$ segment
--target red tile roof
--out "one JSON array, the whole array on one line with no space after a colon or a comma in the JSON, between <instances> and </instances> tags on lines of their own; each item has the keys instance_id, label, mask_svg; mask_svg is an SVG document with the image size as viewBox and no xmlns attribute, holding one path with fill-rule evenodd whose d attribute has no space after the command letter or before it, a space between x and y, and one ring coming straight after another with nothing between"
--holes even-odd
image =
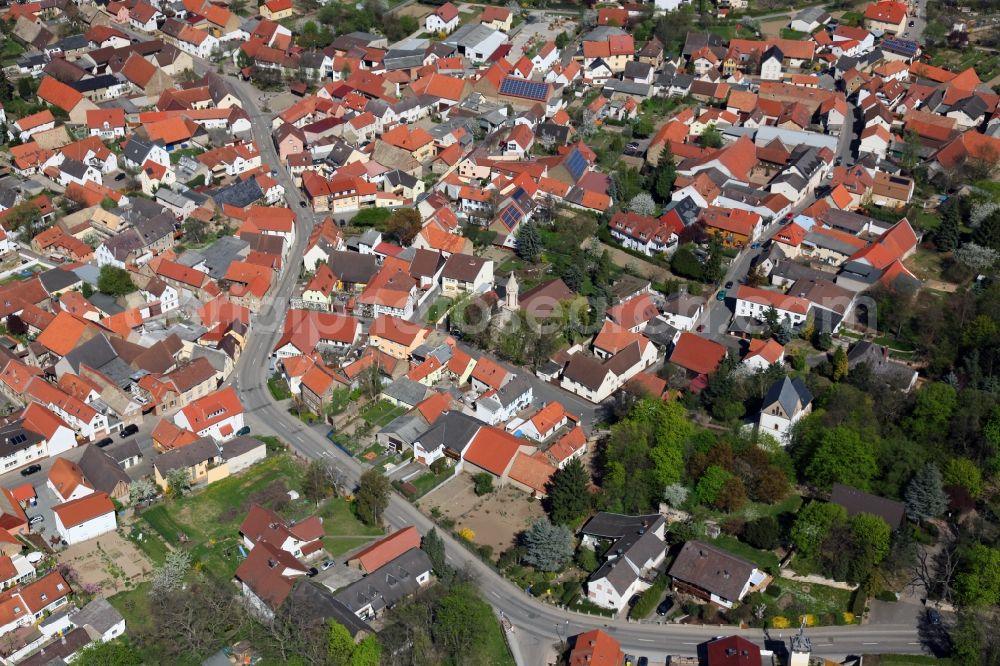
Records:
<instances>
[{"instance_id":1,"label":"red tile roof","mask_svg":"<svg viewBox=\"0 0 1000 666\"><path fill-rule=\"evenodd\" d=\"M690 332L684 331L680 336L670 357L670 362L696 373L703 374L709 374L715 371L726 355L726 348L720 344L702 337Z\"/></svg>"},{"instance_id":2,"label":"red tile roof","mask_svg":"<svg viewBox=\"0 0 1000 666\"><path fill-rule=\"evenodd\" d=\"M205 396L189 404L181 410L193 431L199 432L213 425L244 412L244 408L233 387L227 387Z\"/></svg>"},{"instance_id":3,"label":"red tile roof","mask_svg":"<svg viewBox=\"0 0 1000 666\"><path fill-rule=\"evenodd\" d=\"M379 540L351 557L348 562L357 565L369 574L411 549L420 547L421 537L415 526L408 526L393 533Z\"/></svg>"},{"instance_id":4,"label":"red tile roof","mask_svg":"<svg viewBox=\"0 0 1000 666\"><path fill-rule=\"evenodd\" d=\"M80 103L83 98L82 94L74 89L50 76L45 76L40 85L37 92L37 96L50 104L59 108L68 113Z\"/></svg>"},{"instance_id":5,"label":"red tile roof","mask_svg":"<svg viewBox=\"0 0 1000 666\"><path fill-rule=\"evenodd\" d=\"M574 646L569 656L569 666L618 666L625 660L618 641L600 629L595 629L575 636Z\"/></svg>"},{"instance_id":6,"label":"red tile roof","mask_svg":"<svg viewBox=\"0 0 1000 666\"><path fill-rule=\"evenodd\" d=\"M68 529L99 517L115 512L114 506L106 493L98 491L75 500L54 506L53 511L59 518L63 526Z\"/></svg>"},{"instance_id":7,"label":"red tile roof","mask_svg":"<svg viewBox=\"0 0 1000 666\"><path fill-rule=\"evenodd\" d=\"M502 477L509 468L520 448L525 442L502 430L488 425L479 429L469 444L464 455L465 460L493 474L498 477Z\"/></svg>"}]
</instances>

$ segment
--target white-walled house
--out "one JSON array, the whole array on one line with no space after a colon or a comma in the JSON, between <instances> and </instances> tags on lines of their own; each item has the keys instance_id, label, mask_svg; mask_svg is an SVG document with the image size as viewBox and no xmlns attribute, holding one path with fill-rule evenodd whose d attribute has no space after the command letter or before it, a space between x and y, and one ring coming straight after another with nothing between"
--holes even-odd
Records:
<instances>
[{"instance_id":1,"label":"white-walled house","mask_svg":"<svg viewBox=\"0 0 1000 666\"><path fill-rule=\"evenodd\" d=\"M533 400L533 388L531 382L521 376L516 376L499 389L488 391L477 399L475 405L475 417L491 425L509 421L520 411L527 408Z\"/></svg>"},{"instance_id":2,"label":"white-walled house","mask_svg":"<svg viewBox=\"0 0 1000 666\"><path fill-rule=\"evenodd\" d=\"M664 562L667 550L665 539L665 518L658 514L634 516L601 512L590 519L582 530L582 546L593 549L600 542L612 542L605 554L606 560L588 579L586 585L588 601L602 607L622 611L632 596L651 587L656 575L655 569Z\"/></svg>"},{"instance_id":3,"label":"white-walled house","mask_svg":"<svg viewBox=\"0 0 1000 666\"><path fill-rule=\"evenodd\" d=\"M801 379L791 379L786 376L783 380L772 385L764 399L759 416L759 432L769 434L783 444L788 443L792 427L802 418L811 412L812 395Z\"/></svg>"},{"instance_id":4,"label":"white-walled house","mask_svg":"<svg viewBox=\"0 0 1000 666\"><path fill-rule=\"evenodd\" d=\"M87 481L80 467L75 463L63 458L57 458L49 471L46 483L46 487L62 502L70 502L94 493L94 489Z\"/></svg>"},{"instance_id":5,"label":"white-walled house","mask_svg":"<svg viewBox=\"0 0 1000 666\"><path fill-rule=\"evenodd\" d=\"M192 402L174 415L175 425L196 433L201 437L210 436L217 441L231 440L244 426L244 409L233 387L227 387Z\"/></svg>"},{"instance_id":6,"label":"white-walled house","mask_svg":"<svg viewBox=\"0 0 1000 666\"><path fill-rule=\"evenodd\" d=\"M67 544L71 545L97 537L117 529L116 516L114 506L107 494L103 492L93 492L85 496L53 507L56 530L60 536Z\"/></svg>"},{"instance_id":7,"label":"white-walled house","mask_svg":"<svg viewBox=\"0 0 1000 666\"><path fill-rule=\"evenodd\" d=\"M735 315L739 317L746 317L762 321L766 315L772 308L777 312L779 319L787 322L794 326L805 321L810 308L810 302L803 298L785 295L781 293L745 285L741 285L737 288Z\"/></svg>"},{"instance_id":8,"label":"white-walled house","mask_svg":"<svg viewBox=\"0 0 1000 666\"><path fill-rule=\"evenodd\" d=\"M450 2L446 2L445 4L439 7L425 19L425 28L428 32L435 33L444 33L449 34L459 27L460 21L459 11L455 5Z\"/></svg>"}]
</instances>

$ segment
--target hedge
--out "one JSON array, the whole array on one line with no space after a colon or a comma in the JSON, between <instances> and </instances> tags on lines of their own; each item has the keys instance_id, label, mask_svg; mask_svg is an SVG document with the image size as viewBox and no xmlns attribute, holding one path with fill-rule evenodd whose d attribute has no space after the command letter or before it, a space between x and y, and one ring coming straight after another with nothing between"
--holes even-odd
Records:
<instances>
[{"instance_id":1,"label":"hedge","mask_svg":"<svg viewBox=\"0 0 1000 666\"><path fill-rule=\"evenodd\" d=\"M649 588L643 592L630 613L630 617L638 619L645 618L653 612L659 603L667 587L667 581L665 577L661 577Z\"/></svg>"}]
</instances>

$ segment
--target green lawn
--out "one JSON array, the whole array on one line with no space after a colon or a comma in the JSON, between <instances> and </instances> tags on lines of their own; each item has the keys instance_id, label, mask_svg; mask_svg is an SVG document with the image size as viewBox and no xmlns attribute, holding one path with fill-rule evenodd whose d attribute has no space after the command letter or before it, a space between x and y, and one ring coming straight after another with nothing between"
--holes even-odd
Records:
<instances>
[{"instance_id":1,"label":"green lawn","mask_svg":"<svg viewBox=\"0 0 1000 666\"><path fill-rule=\"evenodd\" d=\"M446 297L439 297L430 307L427 312L425 320L430 324L434 324L444 316L444 315L453 304L453 300Z\"/></svg>"},{"instance_id":2,"label":"green lawn","mask_svg":"<svg viewBox=\"0 0 1000 666\"><path fill-rule=\"evenodd\" d=\"M164 561L169 550L162 538L155 530L147 529L143 529L144 525L141 523L133 529L130 539L155 565L161 565ZM142 538L139 538L140 533Z\"/></svg>"},{"instance_id":3,"label":"green lawn","mask_svg":"<svg viewBox=\"0 0 1000 666\"><path fill-rule=\"evenodd\" d=\"M167 543L187 550L191 554L193 565L220 580L229 580L239 562L238 539L238 528L246 513L251 495L266 488L279 479L290 489L299 489L302 472L302 465L287 455L275 455L241 474L217 482L188 496L152 507L141 514L141 519Z\"/></svg>"},{"instance_id":4,"label":"green lawn","mask_svg":"<svg viewBox=\"0 0 1000 666\"><path fill-rule=\"evenodd\" d=\"M133 634L145 627L149 617L149 608L148 599L150 583L145 582L137 585L134 589L116 594L108 598L109 603L125 618L128 631Z\"/></svg>"},{"instance_id":5,"label":"green lawn","mask_svg":"<svg viewBox=\"0 0 1000 666\"><path fill-rule=\"evenodd\" d=\"M775 582L782 590L784 595L790 595L794 601L795 606L805 610L813 615L832 614L842 613L849 610L850 605L851 591L815 584L808 584L779 577Z\"/></svg>"},{"instance_id":6,"label":"green lawn","mask_svg":"<svg viewBox=\"0 0 1000 666\"><path fill-rule=\"evenodd\" d=\"M526 267L525 262L518 258L513 256L504 260L495 270L495 275L500 276L509 276L509 274L515 271L520 270Z\"/></svg>"},{"instance_id":7,"label":"green lawn","mask_svg":"<svg viewBox=\"0 0 1000 666\"><path fill-rule=\"evenodd\" d=\"M780 32L780 37L785 39L796 40L800 41L809 36L808 34L794 30L790 28L782 28Z\"/></svg>"},{"instance_id":8,"label":"green lawn","mask_svg":"<svg viewBox=\"0 0 1000 666\"><path fill-rule=\"evenodd\" d=\"M951 658L939 658L927 655L864 655L864 663L869 666L951 666L952 662Z\"/></svg>"},{"instance_id":9,"label":"green lawn","mask_svg":"<svg viewBox=\"0 0 1000 666\"><path fill-rule=\"evenodd\" d=\"M395 405L385 400L381 400L363 409L362 416L365 422L373 426L383 427L394 419L408 411L405 407Z\"/></svg>"},{"instance_id":10,"label":"green lawn","mask_svg":"<svg viewBox=\"0 0 1000 666\"><path fill-rule=\"evenodd\" d=\"M381 529L363 524L354 515L351 509L351 505L343 498L337 498L326 503L319 512L323 518L324 530L327 536L324 540L324 546L331 556L338 556L362 546L367 542L384 534Z\"/></svg>"},{"instance_id":11,"label":"green lawn","mask_svg":"<svg viewBox=\"0 0 1000 666\"><path fill-rule=\"evenodd\" d=\"M411 480L404 484L394 481L394 485L412 501L426 494L448 478L452 477L450 471L441 475L437 475L429 471ZM410 490L411 484L417 490L414 492Z\"/></svg>"},{"instance_id":12,"label":"green lawn","mask_svg":"<svg viewBox=\"0 0 1000 666\"><path fill-rule=\"evenodd\" d=\"M200 148L188 148L182 149L175 150L169 153L171 164L175 164L179 163L180 159L185 156L195 157L205 152Z\"/></svg>"},{"instance_id":13,"label":"green lawn","mask_svg":"<svg viewBox=\"0 0 1000 666\"><path fill-rule=\"evenodd\" d=\"M779 561L776 555L772 552L759 550L739 541L734 537L727 535L721 535L710 542L717 547L721 549L748 560L767 570L777 571L779 566Z\"/></svg>"},{"instance_id":14,"label":"green lawn","mask_svg":"<svg viewBox=\"0 0 1000 666\"><path fill-rule=\"evenodd\" d=\"M292 395L288 387L287 383L283 378L276 374L267 380L268 389L275 400L281 400L290 399Z\"/></svg>"},{"instance_id":15,"label":"green lawn","mask_svg":"<svg viewBox=\"0 0 1000 666\"><path fill-rule=\"evenodd\" d=\"M14 63L24 52L24 48L14 39L7 39L0 50L0 64L7 66Z\"/></svg>"}]
</instances>

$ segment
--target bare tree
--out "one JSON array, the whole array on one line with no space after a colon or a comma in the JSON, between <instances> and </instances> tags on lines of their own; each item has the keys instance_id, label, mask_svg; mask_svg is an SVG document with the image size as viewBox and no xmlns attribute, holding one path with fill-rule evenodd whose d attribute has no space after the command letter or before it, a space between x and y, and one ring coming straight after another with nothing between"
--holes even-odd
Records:
<instances>
[{"instance_id":1,"label":"bare tree","mask_svg":"<svg viewBox=\"0 0 1000 666\"><path fill-rule=\"evenodd\" d=\"M911 569L911 579L908 585L914 588L922 585L925 589L928 596L937 595L943 602L951 604L953 600L952 582L960 562L958 544L953 541L943 546L939 551L934 552L926 548L919 548L914 564Z\"/></svg>"}]
</instances>

